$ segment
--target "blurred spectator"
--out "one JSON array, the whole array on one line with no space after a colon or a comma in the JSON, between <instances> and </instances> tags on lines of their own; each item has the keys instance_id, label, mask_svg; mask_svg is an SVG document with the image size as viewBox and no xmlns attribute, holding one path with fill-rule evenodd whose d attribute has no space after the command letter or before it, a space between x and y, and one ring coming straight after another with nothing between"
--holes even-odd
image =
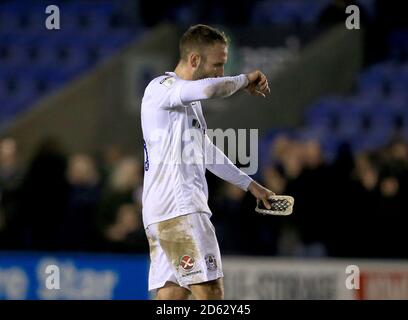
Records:
<instances>
[{"instance_id":1,"label":"blurred spectator","mask_svg":"<svg viewBox=\"0 0 408 320\"><path fill-rule=\"evenodd\" d=\"M279 229L279 236L277 242L277 250L276 255L284 257L288 257L305 256L303 249L303 244L300 238L299 232L298 231L293 224L287 222L287 221L283 221Z\"/></svg>"},{"instance_id":2,"label":"blurred spectator","mask_svg":"<svg viewBox=\"0 0 408 320\"><path fill-rule=\"evenodd\" d=\"M406 230L408 220L406 216L408 211L407 203L402 192L401 182L397 172L390 168L384 167L381 173L379 183L379 190L380 196L375 211L377 224L375 225L376 241L376 252L373 252L372 256L391 258L408 258L408 251L405 246L401 246L402 243L406 243L408 239Z\"/></svg>"},{"instance_id":3,"label":"blurred spectator","mask_svg":"<svg viewBox=\"0 0 408 320\"><path fill-rule=\"evenodd\" d=\"M120 161L114 166L110 176L109 177L104 188L99 206L97 218L97 227L102 237L107 227L116 221L117 208L124 204L130 203L139 204L140 189L142 184L141 168L141 164L135 157L126 157Z\"/></svg>"},{"instance_id":4,"label":"blurred spectator","mask_svg":"<svg viewBox=\"0 0 408 320\"><path fill-rule=\"evenodd\" d=\"M119 162L115 167L110 178L109 185L108 187L114 192L120 192L124 193L129 192L133 193L138 186L142 184L141 168L141 164L136 158L132 157L127 157Z\"/></svg>"},{"instance_id":5,"label":"blurred spectator","mask_svg":"<svg viewBox=\"0 0 408 320\"><path fill-rule=\"evenodd\" d=\"M277 162L281 162L287 149L289 148L290 144L290 139L285 135L278 135L273 141L273 143L271 143L270 152L270 157L272 161Z\"/></svg>"},{"instance_id":6,"label":"blurred spectator","mask_svg":"<svg viewBox=\"0 0 408 320\"><path fill-rule=\"evenodd\" d=\"M77 154L70 157L68 162L67 177L68 182L72 185L76 186L96 186L99 182L99 174L96 166L94 161L92 157L86 154Z\"/></svg>"},{"instance_id":7,"label":"blurred spectator","mask_svg":"<svg viewBox=\"0 0 408 320\"><path fill-rule=\"evenodd\" d=\"M7 248L7 244L6 227L5 216L6 216L3 208L0 205L0 249L5 249Z\"/></svg>"},{"instance_id":8,"label":"blurred spectator","mask_svg":"<svg viewBox=\"0 0 408 320\"><path fill-rule=\"evenodd\" d=\"M94 161L91 156L84 154L77 154L70 157L68 162L67 177L69 185L69 189L67 209L63 214L61 228L59 233L61 248L68 250L90 250L94 246L93 242L95 238L96 232L94 227L96 219L96 211L99 200L100 192L100 178Z\"/></svg>"},{"instance_id":9,"label":"blurred spectator","mask_svg":"<svg viewBox=\"0 0 408 320\"><path fill-rule=\"evenodd\" d=\"M112 144L105 147L102 153L102 165L101 163L102 171L102 180L104 184L107 178L108 179L111 174L113 169L125 156L125 155L120 145L114 144Z\"/></svg>"},{"instance_id":10,"label":"blurred spectator","mask_svg":"<svg viewBox=\"0 0 408 320\"><path fill-rule=\"evenodd\" d=\"M104 232L105 243L104 250L119 252L146 253L148 252L148 245L143 226L140 206L130 203L126 203L118 206L115 213L113 222L107 226Z\"/></svg>"},{"instance_id":11,"label":"blurred spectator","mask_svg":"<svg viewBox=\"0 0 408 320\"><path fill-rule=\"evenodd\" d=\"M4 209L0 207L0 239L3 241L5 241L5 237L3 233L5 228L5 214L3 210Z\"/></svg>"},{"instance_id":12,"label":"blurred spectator","mask_svg":"<svg viewBox=\"0 0 408 320\"><path fill-rule=\"evenodd\" d=\"M274 191L277 194L284 194L286 191L287 185L287 181L283 175L282 174L278 169L272 166L268 166L264 168L263 173L263 181L265 185L265 187L269 189Z\"/></svg>"},{"instance_id":13,"label":"blurred spectator","mask_svg":"<svg viewBox=\"0 0 408 320\"><path fill-rule=\"evenodd\" d=\"M238 253L242 250L242 240L244 240L240 232L241 222L241 219L245 219L242 204L245 195L244 191L235 186L225 182L221 182L221 187L218 191L213 193L215 197L212 220L216 230L217 236L221 250L227 254L233 254Z\"/></svg>"},{"instance_id":14,"label":"blurred spectator","mask_svg":"<svg viewBox=\"0 0 408 320\"><path fill-rule=\"evenodd\" d=\"M333 208L335 224L332 225L332 236L330 244L330 255L344 257L362 257L372 255L371 249L375 247L372 242L374 235L376 222L375 209L378 196L376 188L378 183L378 169L374 158L368 153L364 152L357 155L355 159L355 165L351 172L343 170L345 176L340 181L343 190L339 190L339 200Z\"/></svg>"},{"instance_id":15,"label":"blurred spectator","mask_svg":"<svg viewBox=\"0 0 408 320\"><path fill-rule=\"evenodd\" d=\"M325 245L327 236L326 222L328 218L327 210L328 202L328 193L329 183L328 170L323 160L319 143L320 142L313 140L302 142L294 142L292 148L286 161L290 166L286 165L290 170L286 169L289 180L287 193L295 197L296 201L297 213L296 215L291 216L289 220L293 220L298 229L304 246L301 255L308 256L322 256L326 255L326 249Z\"/></svg>"},{"instance_id":16,"label":"blurred spectator","mask_svg":"<svg viewBox=\"0 0 408 320\"><path fill-rule=\"evenodd\" d=\"M278 146L274 150L274 157L277 163L281 168L285 177L287 178L289 182L298 178L302 171L303 167L301 149L301 145L299 142L285 138L286 137L282 137L278 139Z\"/></svg>"},{"instance_id":17,"label":"blurred spectator","mask_svg":"<svg viewBox=\"0 0 408 320\"><path fill-rule=\"evenodd\" d=\"M17 145L16 141L11 138L5 138L0 140L0 238L2 238L0 242L2 247L7 247L11 245L13 237L13 232L16 227L16 221L19 189L21 185L23 172L22 171L21 166L18 160Z\"/></svg>"},{"instance_id":18,"label":"blurred spectator","mask_svg":"<svg viewBox=\"0 0 408 320\"><path fill-rule=\"evenodd\" d=\"M37 153L29 166L23 182L19 204L19 224L22 228L23 234L23 246L40 250L53 250L58 248L58 233L60 229L62 214L67 210L68 192L68 184L65 176L66 172L66 157L58 141L53 138L48 138L42 142Z\"/></svg>"},{"instance_id":19,"label":"blurred spectator","mask_svg":"<svg viewBox=\"0 0 408 320\"><path fill-rule=\"evenodd\" d=\"M356 157L355 173L356 177L362 188L366 192L370 192L374 191L378 183L378 170L373 160L371 160L369 154L363 152Z\"/></svg>"},{"instance_id":20,"label":"blurred spectator","mask_svg":"<svg viewBox=\"0 0 408 320\"><path fill-rule=\"evenodd\" d=\"M270 233L274 235L272 239L274 248L274 253L281 256L291 256L295 255L295 252L300 243L300 237L299 232L295 226L293 220L283 219L280 217L271 217ZM273 166L266 166L263 171L263 178L262 180L266 188L272 190L277 194L287 194L288 181L285 177L281 170ZM284 143L289 141L280 140L281 144L284 141Z\"/></svg>"}]
</instances>

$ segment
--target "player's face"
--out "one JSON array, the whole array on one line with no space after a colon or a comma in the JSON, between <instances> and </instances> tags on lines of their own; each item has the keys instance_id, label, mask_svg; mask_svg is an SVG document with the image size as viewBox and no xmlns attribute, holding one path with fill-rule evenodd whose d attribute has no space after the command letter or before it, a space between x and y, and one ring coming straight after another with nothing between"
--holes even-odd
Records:
<instances>
[{"instance_id":1,"label":"player's face","mask_svg":"<svg viewBox=\"0 0 408 320\"><path fill-rule=\"evenodd\" d=\"M202 54L202 58L198 67L194 74L195 80L213 77L220 77L224 76L224 65L226 64L228 57L228 49L226 45L219 43L218 43L206 48Z\"/></svg>"}]
</instances>

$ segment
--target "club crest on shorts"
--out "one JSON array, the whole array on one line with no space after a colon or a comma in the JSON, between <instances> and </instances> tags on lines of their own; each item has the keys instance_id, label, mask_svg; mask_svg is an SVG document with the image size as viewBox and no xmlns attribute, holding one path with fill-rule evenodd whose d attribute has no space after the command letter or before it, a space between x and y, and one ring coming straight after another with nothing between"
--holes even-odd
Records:
<instances>
[{"instance_id":1,"label":"club crest on shorts","mask_svg":"<svg viewBox=\"0 0 408 320\"><path fill-rule=\"evenodd\" d=\"M217 269L217 265L215 256L212 254L207 254L205 257L206 264L209 271L213 271Z\"/></svg>"},{"instance_id":2,"label":"club crest on shorts","mask_svg":"<svg viewBox=\"0 0 408 320\"><path fill-rule=\"evenodd\" d=\"M194 258L189 256L190 255L184 255L180 260L179 266L185 271L188 271L194 268L195 264L195 262Z\"/></svg>"}]
</instances>

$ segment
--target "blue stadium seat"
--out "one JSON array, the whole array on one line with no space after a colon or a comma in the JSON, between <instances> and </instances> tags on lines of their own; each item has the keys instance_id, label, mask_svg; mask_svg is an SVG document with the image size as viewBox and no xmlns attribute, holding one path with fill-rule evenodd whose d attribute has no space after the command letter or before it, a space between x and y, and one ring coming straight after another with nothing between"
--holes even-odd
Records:
<instances>
[{"instance_id":1,"label":"blue stadium seat","mask_svg":"<svg viewBox=\"0 0 408 320\"><path fill-rule=\"evenodd\" d=\"M301 24L310 23L316 23L320 14L325 7L332 2L329 0L267 0L265 1L257 2L254 8L251 21L254 25L259 24L261 25L265 23L282 24L291 24L300 22ZM374 0L364 0L362 4L370 16L373 16L374 10Z\"/></svg>"},{"instance_id":2,"label":"blue stadium seat","mask_svg":"<svg viewBox=\"0 0 408 320\"><path fill-rule=\"evenodd\" d=\"M406 61L408 58L408 29L401 29L399 30L394 30L391 34L388 40L389 54L390 59L394 60L395 61Z\"/></svg>"},{"instance_id":3,"label":"blue stadium seat","mask_svg":"<svg viewBox=\"0 0 408 320\"><path fill-rule=\"evenodd\" d=\"M396 73L393 77L390 84L390 90L392 93L399 94L406 94L408 90L408 73L405 69L401 71Z\"/></svg>"},{"instance_id":4,"label":"blue stadium seat","mask_svg":"<svg viewBox=\"0 0 408 320\"><path fill-rule=\"evenodd\" d=\"M2 107L0 111L0 128L16 114L18 109L18 102L13 101L9 99L0 97L0 104Z\"/></svg>"},{"instance_id":5,"label":"blue stadium seat","mask_svg":"<svg viewBox=\"0 0 408 320\"><path fill-rule=\"evenodd\" d=\"M376 13L375 2L377 0L358 0L358 4L362 6L366 12L369 18L374 18Z\"/></svg>"},{"instance_id":6,"label":"blue stadium seat","mask_svg":"<svg viewBox=\"0 0 408 320\"><path fill-rule=\"evenodd\" d=\"M296 13L297 17L298 20L302 23L317 23L317 21L321 12L325 6L330 2L328 1L302 1Z\"/></svg>"},{"instance_id":7,"label":"blue stadium seat","mask_svg":"<svg viewBox=\"0 0 408 320\"><path fill-rule=\"evenodd\" d=\"M23 77L17 78L10 79L9 80L9 82L13 84L9 87L8 94L8 98L18 101L26 101L35 95L37 91L35 85L35 83L31 78L27 77Z\"/></svg>"},{"instance_id":8,"label":"blue stadium seat","mask_svg":"<svg viewBox=\"0 0 408 320\"><path fill-rule=\"evenodd\" d=\"M87 70L96 63L111 55L135 37L135 32L130 33L127 26L119 28L111 26L111 20L114 13L122 9L120 1L88 1L76 0L70 1L56 0L51 3L59 6L61 14L61 29L50 31L45 28L45 12L46 4L40 1L32 0L24 1L10 1L0 5L0 100L2 104L0 110L0 116L2 120L26 109L41 96L45 95L60 87L69 80Z\"/></svg>"},{"instance_id":9,"label":"blue stadium seat","mask_svg":"<svg viewBox=\"0 0 408 320\"><path fill-rule=\"evenodd\" d=\"M358 90L361 92L377 92L384 96L385 92L385 84L386 82L383 74L375 71L369 71L362 73L359 77L358 86Z\"/></svg>"},{"instance_id":10,"label":"blue stadium seat","mask_svg":"<svg viewBox=\"0 0 408 320\"><path fill-rule=\"evenodd\" d=\"M262 2L258 2L253 11L251 20L252 24L257 25L261 25L265 23L274 24L287 24L294 23L296 19L296 14L293 9L293 5L287 3L282 1L264 1Z\"/></svg>"},{"instance_id":11,"label":"blue stadium seat","mask_svg":"<svg viewBox=\"0 0 408 320\"><path fill-rule=\"evenodd\" d=\"M344 106L340 109L339 116L339 122L337 130L338 135L344 138L348 138L356 135L361 133L364 129L363 123L366 110L360 106L356 105L350 102L344 104Z\"/></svg>"},{"instance_id":12,"label":"blue stadium seat","mask_svg":"<svg viewBox=\"0 0 408 320\"><path fill-rule=\"evenodd\" d=\"M312 140L319 140L319 141L326 136L331 134L331 132L319 127L313 126L304 126L296 131L296 133L295 138L301 140L301 141Z\"/></svg>"},{"instance_id":13,"label":"blue stadium seat","mask_svg":"<svg viewBox=\"0 0 408 320\"><path fill-rule=\"evenodd\" d=\"M6 79L0 76L0 99L5 99L8 94L7 83Z\"/></svg>"},{"instance_id":14,"label":"blue stadium seat","mask_svg":"<svg viewBox=\"0 0 408 320\"><path fill-rule=\"evenodd\" d=\"M322 150L324 155L324 158L329 162L333 161L335 158L338 152L340 146L343 140L337 136L332 134L333 135L327 135L323 137L320 141Z\"/></svg>"},{"instance_id":15,"label":"blue stadium seat","mask_svg":"<svg viewBox=\"0 0 408 320\"><path fill-rule=\"evenodd\" d=\"M341 98L335 97L327 97L322 99L317 103L313 106L308 109L306 113L306 125L316 128L320 128L320 130L334 131L338 126L339 121L339 117L341 110L345 107L344 102Z\"/></svg>"},{"instance_id":16,"label":"blue stadium seat","mask_svg":"<svg viewBox=\"0 0 408 320\"><path fill-rule=\"evenodd\" d=\"M66 13L62 16L61 23L64 27L64 30L69 33L75 32L80 34L84 34L88 33L98 35L102 35L110 30L110 20L115 6L113 2L99 3L83 2L75 1L77 2L63 4L61 9Z\"/></svg>"},{"instance_id":17,"label":"blue stadium seat","mask_svg":"<svg viewBox=\"0 0 408 320\"><path fill-rule=\"evenodd\" d=\"M376 74L383 78L384 81L390 81L394 75L399 71L400 65L397 64L392 61L387 61L385 62L376 64L370 67L367 72L372 74Z\"/></svg>"},{"instance_id":18,"label":"blue stadium seat","mask_svg":"<svg viewBox=\"0 0 408 320\"><path fill-rule=\"evenodd\" d=\"M388 104L379 104L381 105L374 106L369 116L371 125L370 132L375 132L383 130L392 130L395 126L397 112Z\"/></svg>"},{"instance_id":19,"label":"blue stadium seat","mask_svg":"<svg viewBox=\"0 0 408 320\"><path fill-rule=\"evenodd\" d=\"M370 108L372 105L382 101L387 98L383 93L382 91L372 90L367 90L363 91L359 91L355 93L350 99L354 105L358 106L363 109Z\"/></svg>"},{"instance_id":20,"label":"blue stadium seat","mask_svg":"<svg viewBox=\"0 0 408 320\"><path fill-rule=\"evenodd\" d=\"M20 27L20 17L22 13L26 12L25 7L23 1L10 1L12 2L7 2L1 5L0 10L0 30L3 32L8 32L12 30L18 30Z\"/></svg>"},{"instance_id":21,"label":"blue stadium seat","mask_svg":"<svg viewBox=\"0 0 408 320\"><path fill-rule=\"evenodd\" d=\"M37 76L34 80L36 84L37 92L42 95L51 93L52 92L56 89L60 88L72 75L63 71L59 71L61 72L54 72L41 74Z\"/></svg>"},{"instance_id":22,"label":"blue stadium seat","mask_svg":"<svg viewBox=\"0 0 408 320\"><path fill-rule=\"evenodd\" d=\"M268 13L269 22L276 24L287 24L294 23L296 20L296 6L294 6L292 2L280 2L282 3L277 3L272 5L270 10Z\"/></svg>"},{"instance_id":23,"label":"blue stadium seat","mask_svg":"<svg viewBox=\"0 0 408 320\"><path fill-rule=\"evenodd\" d=\"M353 140L350 141L352 148L353 152L356 153L363 151L368 151L377 149L383 146L388 142L389 142L391 138L394 131L389 128L383 128L380 130L376 130L369 134L365 135L356 136Z\"/></svg>"}]
</instances>

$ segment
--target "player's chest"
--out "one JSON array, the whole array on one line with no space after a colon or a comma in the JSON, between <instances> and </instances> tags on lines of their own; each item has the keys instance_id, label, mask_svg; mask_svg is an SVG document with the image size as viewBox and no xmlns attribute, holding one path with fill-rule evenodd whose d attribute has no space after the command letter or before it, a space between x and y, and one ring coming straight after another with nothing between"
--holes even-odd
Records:
<instances>
[{"instance_id":1,"label":"player's chest","mask_svg":"<svg viewBox=\"0 0 408 320\"><path fill-rule=\"evenodd\" d=\"M202 111L201 104L198 102L192 102L189 108L186 108L186 114L188 123L188 127L194 129L199 129L204 130L206 129L206 125L204 117Z\"/></svg>"}]
</instances>

